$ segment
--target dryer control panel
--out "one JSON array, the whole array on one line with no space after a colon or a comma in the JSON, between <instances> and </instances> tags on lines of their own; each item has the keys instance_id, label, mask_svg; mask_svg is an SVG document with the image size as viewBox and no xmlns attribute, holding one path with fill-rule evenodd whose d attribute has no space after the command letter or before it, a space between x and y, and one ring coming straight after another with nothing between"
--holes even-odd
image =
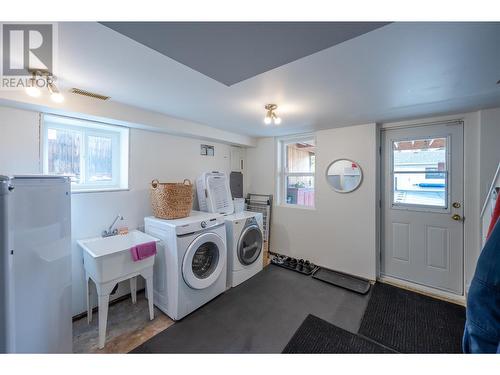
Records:
<instances>
[{"instance_id":1,"label":"dryer control panel","mask_svg":"<svg viewBox=\"0 0 500 375\"><path fill-rule=\"evenodd\" d=\"M179 226L176 227L176 233L179 237L179 235L184 235L208 230L211 228L219 226L224 224L224 216L213 216L215 217L210 217L203 220L196 221Z\"/></svg>"}]
</instances>

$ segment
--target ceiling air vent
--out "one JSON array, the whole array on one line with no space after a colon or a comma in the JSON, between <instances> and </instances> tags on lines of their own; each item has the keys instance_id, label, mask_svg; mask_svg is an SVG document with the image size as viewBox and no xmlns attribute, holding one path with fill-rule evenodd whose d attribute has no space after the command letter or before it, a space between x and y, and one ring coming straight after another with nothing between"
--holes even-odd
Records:
<instances>
[{"instance_id":1,"label":"ceiling air vent","mask_svg":"<svg viewBox=\"0 0 500 375\"><path fill-rule=\"evenodd\" d=\"M72 88L70 91L71 93L88 97L96 99L105 101L110 99L110 96L107 96L91 92L82 89L76 88Z\"/></svg>"}]
</instances>

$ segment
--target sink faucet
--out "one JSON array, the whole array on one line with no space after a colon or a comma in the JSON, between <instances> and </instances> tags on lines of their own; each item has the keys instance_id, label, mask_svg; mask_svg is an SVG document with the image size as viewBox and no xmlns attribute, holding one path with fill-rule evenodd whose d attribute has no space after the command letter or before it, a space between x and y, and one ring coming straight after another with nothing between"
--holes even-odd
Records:
<instances>
[{"instance_id":1,"label":"sink faucet","mask_svg":"<svg viewBox=\"0 0 500 375\"><path fill-rule=\"evenodd\" d=\"M108 237L113 236L118 234L118 229L113 229L114 226L118 220L122 220L124 219L123 216L119 215L118 214L112 223L106 231L105 229L102 233L102 237Z\"/></svg>"}]
</instances>

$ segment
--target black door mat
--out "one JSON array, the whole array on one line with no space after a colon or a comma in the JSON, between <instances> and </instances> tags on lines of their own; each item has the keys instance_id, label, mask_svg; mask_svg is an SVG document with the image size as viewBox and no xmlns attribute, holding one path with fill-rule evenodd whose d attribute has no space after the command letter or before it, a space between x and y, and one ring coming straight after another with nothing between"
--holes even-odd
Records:
<instances>
[{"instance_id":1,"label":"black door mat","mask_svg":"<svg viewBox=\"0 0 500 375\"><path fill-rule=\"evenodd\" d=\"M334 271L324 268L320 268L313 274L313 278L323 281L330 284L344 288L357 293L363 294L367 294L370 289L370 285L369 281L349 275Z\"/></svg>"},{"instance_id":2,"label":"black door mat","mask_svg":"<svg viewBox=\"0 0 500 375\"><path fill-rule=\"evenodd\" d=\"M353 354L362 353L395 353L390 349L385 347L360 336L347 331L325 321L313 315L308 315L297 330L282 352L287 354L298 353L334 353L345 354L349 353Z\"/></svg>"},{"instance_id":3,"label":"black door mat","mask_svg":"<svg viewBox=\"0 0 500 375\"><path fill-rule=\"evenodd\" d=\"M359 333L401 353L461 353L461 342L465 321L465 308L452 303L446 302L386 284L376 283L374 287L360 327Z\"/></svg>"}]
</instances>

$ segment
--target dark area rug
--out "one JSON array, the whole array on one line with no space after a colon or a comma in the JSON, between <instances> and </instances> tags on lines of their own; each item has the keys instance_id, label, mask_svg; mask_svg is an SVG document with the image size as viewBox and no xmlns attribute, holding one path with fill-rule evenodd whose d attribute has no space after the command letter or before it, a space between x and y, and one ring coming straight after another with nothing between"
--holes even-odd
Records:
<instances>
[{"instance_id":1,"label":"dark area rug","mask_svg":"<svg viewBox=\"0 0 500 375\"><path fill-rule=\"evenodd\" d=\"M461 353L461 342L465 321L465 307L443 301L385 284L376 283L373 290L359 330L360 334L402 353Z\"/></svg>"},{"instance_id":2,"label":"dark area rug","mask_svg":"<svg viewBox=\"0 0 500 375\"><path fill-rule=\"evenodd\" d=\"M296 353L341 353L345 354L350 353L393 353L393 351L358 335L351 333L325 321L313 315L308 315L286 346L283 351L283 353L291 354Z\"/></svg>"}]
</instances>

